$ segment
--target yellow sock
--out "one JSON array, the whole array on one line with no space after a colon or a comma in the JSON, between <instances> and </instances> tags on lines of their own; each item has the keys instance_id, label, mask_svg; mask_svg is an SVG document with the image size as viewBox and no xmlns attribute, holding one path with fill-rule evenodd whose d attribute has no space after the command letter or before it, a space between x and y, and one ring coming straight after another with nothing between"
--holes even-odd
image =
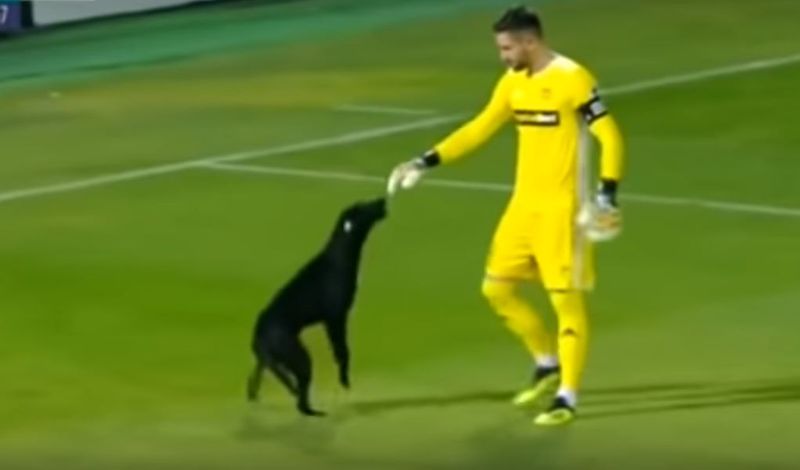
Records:
<instances>
[{"instance_id":1,"label":"yellow sock","mask_svg":"<svg viewBox=\"0 0 800 470\"><path fill-rule=\"evenodd\" d=\"M550 298L558 317L559 328L558 345L558 352L561 369L561 388L577 394L586 359L589 333L587 316L582 292L570 291L572 292L550 292Z\"/></svg>"},{"instance_id":2,"label":"yellow sock","mask_svg":"<svg viewBox=\"0 0 800 470\"><path fill-rule=\"evenodd\" d=\"M482 290L483 294L497 314L505 319L507 327L521 339L534 359L554 356L553 342L540 315L523 299L516 293L516 286L513 282L490 280L486 279L483 283Z\"/></svg>"}]
</instances>

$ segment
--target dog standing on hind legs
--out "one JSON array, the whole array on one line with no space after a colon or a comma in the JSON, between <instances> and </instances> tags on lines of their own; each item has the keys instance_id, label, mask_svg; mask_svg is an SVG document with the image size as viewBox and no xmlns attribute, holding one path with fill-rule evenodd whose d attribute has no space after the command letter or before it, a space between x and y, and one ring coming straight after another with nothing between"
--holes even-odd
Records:
<instances>
[{"instance_id":1,"label":"dog standing on hind legs","mask_svg":"<svg viewBox=\"0 0 800 470\"><path fill-rule=\"evenodd\" d=\"M256 359L256 365L248 380L247 395L250 402L258 399L263 371L270 370L296 399L297 409L307 416L322 416L325 414L313 409L310 402L310 385L312 381L312 359L299 336L306 327L320 323L324 325L339 369L339 383L346 388L350 387L349 370L350 354L347 339L347 319L356 295L359 266L363 247L373 227L386 217L386 199L380 198L369 202L358 203L347 208L340 214L333 232L323 250L308 262L276 295L260 314L253 333L252 350Z\"/></svg>"}]
</instances>

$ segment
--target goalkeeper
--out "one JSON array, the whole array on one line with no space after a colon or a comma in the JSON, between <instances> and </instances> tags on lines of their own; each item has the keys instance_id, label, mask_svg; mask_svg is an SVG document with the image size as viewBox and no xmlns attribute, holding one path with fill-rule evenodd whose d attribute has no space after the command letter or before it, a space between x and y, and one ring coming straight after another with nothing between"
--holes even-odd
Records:
<instances>
[{"instance_id":1,"label":"goalkeeper","mask_svg":"<svg viewBox=\"0 0 800 470\"><path fill-rule=\"evenodd\" d=\"M489 102L481 113L419 158L398 165L389 177L388 190L392 195L400 188L410 188L428 169L452 162L479 146L510 118L514 119L518 135L516 182L513 194L496 230L489 252L482 292L496 312L522 341L536 363L530 386L513 399L518 406L532 406L549 401L535 419L536 424L548 426L567 423L575 417L579 386L585 362L589 332L584 294L594 286L592 242L612 239L619 233L621 221L616 196L622 171L622 140L617 125L598 95L594 78L583 66L549 49L544 41L540 20L534 12L519 6L508 11L494 24L495 38L502 60L509 67L497 84ZM521 281L541 281L559 318L557 339L548 333L539 313L520 296L517 289ZM600 184L595 197L589 196L587 129L601 145Z\"/></svg>"}]
</instances>

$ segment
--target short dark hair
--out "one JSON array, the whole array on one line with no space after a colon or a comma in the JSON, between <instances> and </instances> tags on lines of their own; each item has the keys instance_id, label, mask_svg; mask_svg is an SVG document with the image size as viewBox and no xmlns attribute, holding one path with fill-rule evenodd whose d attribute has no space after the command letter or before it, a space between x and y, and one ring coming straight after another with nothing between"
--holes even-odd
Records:
<instances>
[{"instance_id":1,"label":"short dark hair","mask_svg":"<svg viewBox=\"0 0 800 470\"><path fill-rule=\"evenodd\" d=\"M543 37L543 28L539 16L531 10L523 6L519 6L508 9L492 26L495 33L508 32L532 32L538 37Z\"/></svg>"}]
</instances>

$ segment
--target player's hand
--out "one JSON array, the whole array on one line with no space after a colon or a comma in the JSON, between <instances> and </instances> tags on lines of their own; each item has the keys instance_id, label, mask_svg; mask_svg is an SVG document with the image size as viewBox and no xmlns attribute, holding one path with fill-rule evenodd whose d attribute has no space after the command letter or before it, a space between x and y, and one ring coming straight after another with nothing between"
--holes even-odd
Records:
<instances>
[{"instance_id":1,"label":"player's hand","mask_svg":"<svg viewBox=\"0 0 800 470\"><path fill-rule=\"evenodd\" d=\"M393 196L400 188L405 189L409 189L416 185L423 175L426 170L425 165L418 158L410 161L402 163L395 167L391 173L387 185L387 192L389 196Z\"/></svg>"},{"instance_id":2,"label":"player's hand","mask_svg":"<svg viewBox=\"0 0 800 470\"><path fill-rule=\"evenodd\" d=\"M620 234L622 227L622 215L620 209L616 206L614 194L602 191L597 195L596 200L582 208L578 218L578 224L583 230L586 236L591 240L595 242L603 242L613 240Z\"/></svg>"},{"instance_id":3,"label":"player's hand","mask_svg":"<svg viewBox=\"0 0 800 470\"><path fill-rule=\"evenodd\" d=\"M426 171L440 164L441 159L438 153L434 150L430 150L420 157L400 164L394 168L389 177L387 185L387 192L389 196L393 196L399 189L409 189L416 185L422 177Z\"/></svg>"}]
</instances>

